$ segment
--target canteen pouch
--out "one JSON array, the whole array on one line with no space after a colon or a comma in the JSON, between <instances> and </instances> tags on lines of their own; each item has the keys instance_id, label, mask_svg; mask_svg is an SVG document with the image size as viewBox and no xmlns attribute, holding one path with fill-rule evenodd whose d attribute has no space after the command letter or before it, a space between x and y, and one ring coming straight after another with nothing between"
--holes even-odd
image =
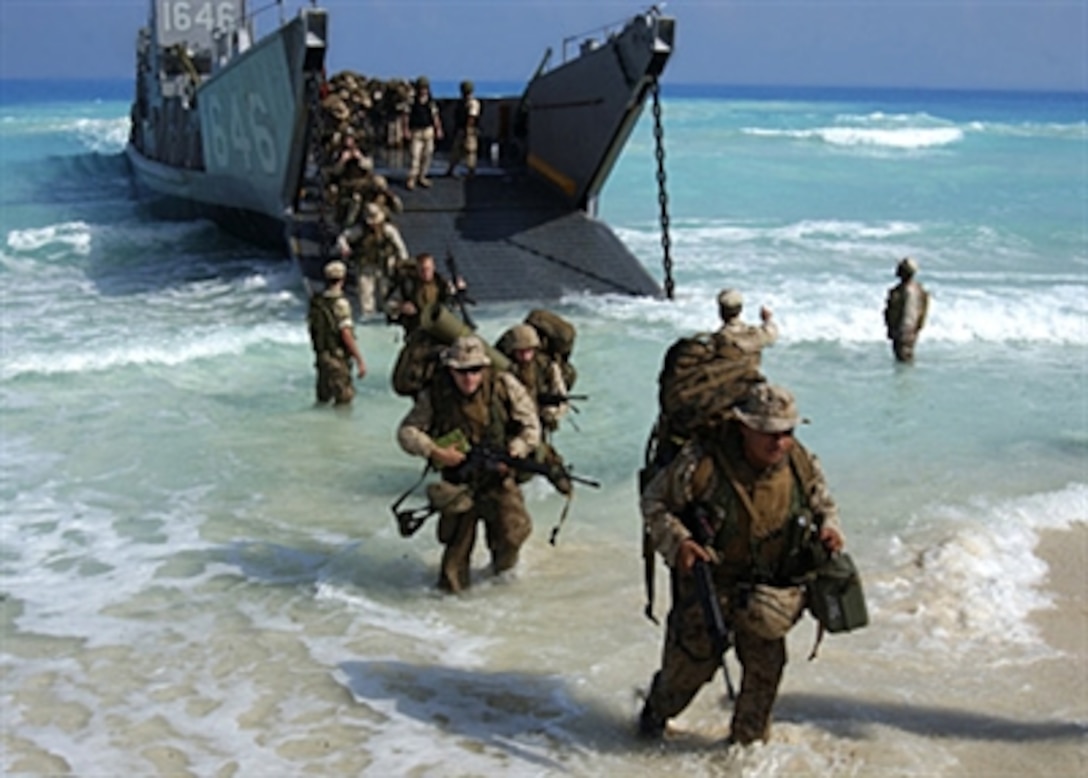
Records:
<instances>
[{"instance_id":1,"label":"canteen pouch","mask_svg":"<svg viewBox=\"0 0 1088 778\"><path fill-rule=\"evenodd\" d=\"M846 552L832 555L825 564L815 571L813 580L808 584L807 606L810 612L826 631L832 633L846 632L866 626L868 622L868 614L859 573L851 557Z\"/></svg>"}]
</instances>

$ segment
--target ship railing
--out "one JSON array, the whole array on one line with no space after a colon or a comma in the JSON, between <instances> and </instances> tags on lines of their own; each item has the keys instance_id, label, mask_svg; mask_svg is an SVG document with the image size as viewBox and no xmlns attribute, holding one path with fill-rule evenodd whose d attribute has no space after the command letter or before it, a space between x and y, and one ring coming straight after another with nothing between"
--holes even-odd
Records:
<instances>
[{"instance_id":1,"label":"ship railing","mask_svg":"<svg viewBox=\"0 0 1088 778\"><path fill-rule=\"evenodd\" d=\"M243 26L247 26L253 23L256 18L267 11L275 8L279 9L278 25L282 26L285 20L284 11L284 4L283 0L273 0L273 1L251 12L247 12L242 19Z\"/></svg>"},{"instance_id":2,"label":"ship railing","mask_svg":"<svg viewBox=\"0 0 1088 778\"><path fill-rule=\"evenodd\" d=\"M584 32L568 36L562 40L562 62L565 63L590 52L618 36L632 20L632 16L627 16L619 20L607 23ZM644 15L656 18L662 14L664 3L651 5L643 14L639 14L635 17Z\"/></svg>"}]
</instances>

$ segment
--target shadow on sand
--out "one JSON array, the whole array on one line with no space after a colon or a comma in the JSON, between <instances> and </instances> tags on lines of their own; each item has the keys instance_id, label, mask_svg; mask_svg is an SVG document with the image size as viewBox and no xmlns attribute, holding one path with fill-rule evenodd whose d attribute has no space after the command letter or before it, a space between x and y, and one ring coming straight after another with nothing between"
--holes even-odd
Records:
<instances>
[{"instance_id":1,"label":"shadow on sand","mask_svg":"<svg viewBox=\"0 0 1088 778\"><path fill-rule=\"evenodd\" d=\"M1088 737L1088 724L1064 721L1034 721L1013 719L960 709L852 699L827 695L809 694L785 694L780 697L775 710L775 720L782 722L804 723L821 728L834 736L853 739L869 738L871 725L882 725L925 737L988 741L1027 742L1050 740L1082 740Z\"/></svg>"}]
</instances>

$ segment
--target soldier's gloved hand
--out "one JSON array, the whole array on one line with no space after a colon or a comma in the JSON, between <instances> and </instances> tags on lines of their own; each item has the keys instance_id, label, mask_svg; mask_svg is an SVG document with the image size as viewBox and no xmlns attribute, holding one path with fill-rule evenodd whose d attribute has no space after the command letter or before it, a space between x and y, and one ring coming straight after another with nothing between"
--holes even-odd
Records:
<instances>
[{"instance_id":1,"label":"soldier's gloved hand","mask_svg":"<svg viewBox=\"0 0 1088 778\"><path fill-rule=\"evenodd\" d=\"M691 538L687 538L681 542L677 551L676 560L676 567L682 574L687 575L691 574L694 565L697 560L708 562L712 561L706 549Z\"/></svg>"},{"instance_id":2,"label":"soldier's gloved hand","mask_svg":"<svg viewBox=\"0 0 1088 778\"><path fill-rule=\"evenodd\" d=\"M844 539L839 531L833 527L829 526L823 526L820 531L819 538L827 550L831 553L836 553L842 550L845 544Z\"/></svg>"}]
</instances>

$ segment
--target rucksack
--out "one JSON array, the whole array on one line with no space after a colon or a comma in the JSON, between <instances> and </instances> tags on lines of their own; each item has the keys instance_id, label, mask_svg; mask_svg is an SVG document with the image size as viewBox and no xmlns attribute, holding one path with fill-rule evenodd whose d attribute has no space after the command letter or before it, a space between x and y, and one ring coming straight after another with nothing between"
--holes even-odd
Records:
<instances>
[{"instance_id":1,"label":"rucksack","mask_svg":"<svg viewBox=\"0 0 1088 778\"><path fill-rule=\"evenodd\" d=\"M440 355L446 345L418 329L407 338L396 360L391 379L394 392L400 396L413 397L429 385L440 362Z\"/></svg>"},{"instance_id":2,"label":"rucksack","mask_svg":"<svg viewBox=\"0 0 1088 778\"><path fill-rule=\"evenodd\" d=\"M702 333L675 341L666 352L658 379L660 420L670 436L688 438L700 429L712 427L724 422L732 408L754 383L764 380L758 368L760 354L745 352L733 345L720 342L711 333Z\"/></svg>"},{"instance_id":3,"label":"rucksack","mask_svg":"<svg viewBox=\"0 0 1088 778\"><path fill-rule=\"evenodd\" d=\"M558 363L568 391L572 388L577 378L577 370L570 361L576 337L576 329L571 323L554 312L543 309L532 309L524 321L536 330L541 340L540 354L546 355L549 361L554 361Z\"/></svg>"}]
</instances>

